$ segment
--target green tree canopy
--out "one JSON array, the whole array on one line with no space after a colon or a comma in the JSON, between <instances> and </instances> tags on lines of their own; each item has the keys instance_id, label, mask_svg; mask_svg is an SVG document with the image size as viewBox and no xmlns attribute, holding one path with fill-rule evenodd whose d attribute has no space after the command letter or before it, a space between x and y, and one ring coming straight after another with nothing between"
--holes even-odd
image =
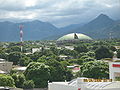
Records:
<instances>
[{"instance_id":1,"label":"green tree canopy","mask_svg":"<svg viewBox=\"0 0 120 90\"><path fill-rule=\"evenodd\" d=\"M23 87L25 89L31 89L35 87L35 85L33 81L34 80L28 80L24 82Z\"/></svg>"},{"instance_id":2,"label":"green tree canopy","mask_svg":"<svg viewBox=\"0 0 120 90\"><path fill-rule=\"evenodd\" d=\"M120 49L118 49L117 52L117 57L120 58Z\"/></svg>"},{"instance_id":3,"label":"green tree canopy","mask_svg":"<svg viewBox=\"0 0 120 90\"><path fill-rule=\"evenodd\" d=\"M21 66L26 66L31 62L33 61L29 58L31 57L24 56L20 58L19 63Z\"/></svg>"},{"instance_id":4,"label":"green tree canopy","mask_svg":"<svg viewBox=\"0 0 120 90\"><path fill-rule=\"evenodd\" d=\"M72 78L72 72L69 71L66 67L65 63L63 64L62 64L59 62L53 59L54 60L49 60L45 63L49 66L50 66L50 81L62 81ZM65 65L65 66L64 67L64 65ZM69 74L68 75L68 73L69 73Z\"/></svg>"},{"instance_id":5,"label":"green tree canopy","mask_svg":"<svg viewBox=\"0 0 120 90\"><path fill-rule=\"evenodd\" d=\"M12 76L12 78L13 78L15 82L15 86L19 88L23 88L23 84L26 80L24 74L18 74L14 73Z\"/></svg>"},{"instance_id":6,"label":"green tree canopy","mask_svg":"<svg viewBox=\"0 0 120 90\"><path fill-rule=\"evenodd\" d=\"M2 74L0 74L0 86L5 86L14 87L15 85L14 80L11 76Z\"/></svg>"},{"instance_id":7,"label":"green tree canopy","mask_svg":"<svg viewBox=\"0 0 120 90\"><path fill-rule=\"evenodd\" d=\"M42 88L47 87L47 83L49 79L50 73L50 71L49 66L46 65L42 63L36 62L31 62L28 66L25 72L24 71L24 75L25 75L27 80L33 80L35 84L35 88L36 87Z\"/></svg>"},{"instance_id":8,"label":"green tree canopy","mask_svg":"<svg viewBox=\"0 0 120 90\"><path fill-rule=\"evenodd\" d=\"M78 45L80 46L77 46L73 49L79 53L86 52L88 52L88 50L87 46L83 45Z\"/></svg>"},{"instance_id":9,"label":"green tree canopy","mask_svg":"<svg viewBox=\"0 0 120 90\"><path fill-rule=\"evenodd\" d=\"M113 57L113 53L106 47L104 46L99 47L97 50L96 48L95 55L96 59L108 58L112 58Z\"/></svg>"},{"instance_id":10,"label":"green tree canopy","mask_svg":"<svg viewBox=\"0 0 120 90\"><path fill-rule=\"evenodd\" d=\"M108 63L106 63L103 61L92 61L84 63L81 67L81 76L89 78L93 78L97 79L108 78L109 76L109 68Z\"/></svg>"},{"instance_id":11,"label":"green tree canopy","mask_svg":"<svg viewBox=\"0 0 120 90\"><path fill-rule=\"evenodd\" d=\"M13 62L14 65L17 65L19 61L22 56L23 55L19 52L11 52L8 56L8 60Z\"/></svg>"}]
</instances>

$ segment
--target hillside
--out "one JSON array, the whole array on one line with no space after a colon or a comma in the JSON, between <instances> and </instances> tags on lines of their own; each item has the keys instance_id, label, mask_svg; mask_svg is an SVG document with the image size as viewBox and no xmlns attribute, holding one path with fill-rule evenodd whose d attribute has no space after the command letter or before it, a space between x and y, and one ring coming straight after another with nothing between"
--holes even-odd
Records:
<instances>
[{"instance_id":1,"label":"hillside","mask_svg":"<svg viewBox=\"0 0 120 90\"><path fill-rule=\"evenodd\" d=\"M0 41L19 41L19 25L24 25L24 26L23 30L24 34L23 40L53 40L57 39L63 35L70 33L82 33L87 35L93 38L94 39L102 39L111 37L114 38L120 38L120 34L119 36L120 30L120 20L115 21L108 16L103 14L101 14L91 21L85 24L75 24L67 26L62 28L58 28L51 24L47 22L44 22L36 20L32 21L17 23L10 22L6 21L4 22L0 22Z\"/></svg>"},{"instance_id":2,"label":"hillside","mask_svg":"<svg viewBox=\"0 0 120 90\"><path fill-rule=\"evenodd\" d=\"M57 28L51 24L47 22L43 22L36 20L35 21L27 22L18 23L8 22L0 22L0 41L19 41L19 25L22 25L20 24L24 25L23 32L24 32L24 36L23 39L26 40L42 40L46 37L52 36L54 34L58 32L58 28Z\"/></svg>"}]
</instances>

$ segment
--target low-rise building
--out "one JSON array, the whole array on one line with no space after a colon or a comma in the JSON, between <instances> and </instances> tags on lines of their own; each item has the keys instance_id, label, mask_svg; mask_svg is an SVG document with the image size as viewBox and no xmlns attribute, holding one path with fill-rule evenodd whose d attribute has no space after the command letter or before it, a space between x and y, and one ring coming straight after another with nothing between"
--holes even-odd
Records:
<instances>
[{"instance_id":1,"label":"low-rise building","mask_svg":"<svg viewBox=\"0 0 120 90\"><path fill-rule=\"evenodd\" d=\"M39 52L42 50L42 47L38 48L32 48L32 53Z\"/></svg>"},{"instance_id":2,"label":"low-rise building","mask_svg":"<svg viewBox=\"0 0 120 90\"><path fill-rule=\"evenodd\" d=\"M9 73L10 72L12 68L13 62L3 61L1 61L0 64L0 69L1 73Z\"/></svg>"},{"instance_id":3,"label":"low-rise building","mask_svg":"<svg viewBox=\"0 0 120 90\"><path fill-rule=\"evenodd\" d=\"M69 82L56 82L48 83L48 90L120 90L120 82L116 82L111 80L112 79L96 79L82 78L78 78L76 79L75 79Z\"/></svg>"},{"instance_id":4,"label":"low-rise building","mask_svg":"<svg viewBox=\"0 0 120 90\"><path fill-rule=\"evenodd\" d=\"M114 79L120 78L120 62L109 62L109 69L110 75L109 73L110 79L116 80Z\"/></svg>"}]
</instances>

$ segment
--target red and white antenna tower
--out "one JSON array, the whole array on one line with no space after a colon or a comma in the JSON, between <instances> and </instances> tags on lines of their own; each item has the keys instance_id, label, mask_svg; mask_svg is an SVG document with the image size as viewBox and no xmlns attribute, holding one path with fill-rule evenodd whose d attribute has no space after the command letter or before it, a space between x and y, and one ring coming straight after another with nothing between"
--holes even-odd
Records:
<instances>
[{"instance_id":1,"label":"red and white antenna tower","mask_svg":"<svg viewBox=\"0 0 120 90\"><path fill-rule=\"evenodd\" d=\"M23 50L23 25L21 25L19 26L20 30L20 35L21 47L21 53Z\"/></svg>"}]
</instances>

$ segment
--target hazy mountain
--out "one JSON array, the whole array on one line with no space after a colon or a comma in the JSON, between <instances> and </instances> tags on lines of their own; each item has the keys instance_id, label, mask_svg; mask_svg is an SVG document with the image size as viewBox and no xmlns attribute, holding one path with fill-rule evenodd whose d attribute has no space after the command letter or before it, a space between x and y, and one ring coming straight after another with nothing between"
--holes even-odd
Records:
<instances>
[{"instance_id":1,"label":"hazy mountain","mask_svg":"<svg viewBox=\"0 0 120 90\"><path fill-rule=\"evenodd\" d=\"M58 28L51 24L47 22L42 22L37 20L24 22L20 23L15 23L6 21L4 22L0 22L0 41L19 41L19 34L20 30L19 29L19 25L24 25L23 32L24 32L24 36L23 39L26 40L53 40L58 38L62 36L63 35L70 33L76 32L78 33L82 33L87 35L95 39L109 38L110 37L116 38L120 38L120 20L115 21L113 20L109 17L106 15L102 14L100 15L91 21L85 24L75 24L67 26L62 28Z\"/></svg>"},{"instance_id":2,"label":"hazy mountain","mask_svg":"<svg viewBox=\"0 0 120 90\"><path fill-rule=\"evenodd\" d=\"M112 29L111 29L114 25L118 24L118 21L115 21L113 20L109 17L106 15L102 14L100 15L88 23L83 26L69 31L70 32L77 32L86 34L90 36L95 39L98 38L96 39L104 38L108 38L109 36L109 34L112 30L115 34L116 32ZM120 27L119 29L118 27L118 32L120 32L120 29L119 31ZM103 33L106 32L108 33Z\"/></svg>"},{"instance_id":3,"label":"hazy mountain","mask_svg":"<svg viewBox=\"0 0 120 90\"><path fill-rule=\"evenodd\" d=\"M19 24L20 26L21 24L25 27L23 29L24 35L23 39L26 40L42 40L47 37L51 36L58 32L58 28L57 28L51 24L47 22L43 22L36 20L35 21L25 22L20 23L6 22L0 22L0 41L19 41L19 30L20 32L19 28Z\"/></svg>"}]
</instances>

